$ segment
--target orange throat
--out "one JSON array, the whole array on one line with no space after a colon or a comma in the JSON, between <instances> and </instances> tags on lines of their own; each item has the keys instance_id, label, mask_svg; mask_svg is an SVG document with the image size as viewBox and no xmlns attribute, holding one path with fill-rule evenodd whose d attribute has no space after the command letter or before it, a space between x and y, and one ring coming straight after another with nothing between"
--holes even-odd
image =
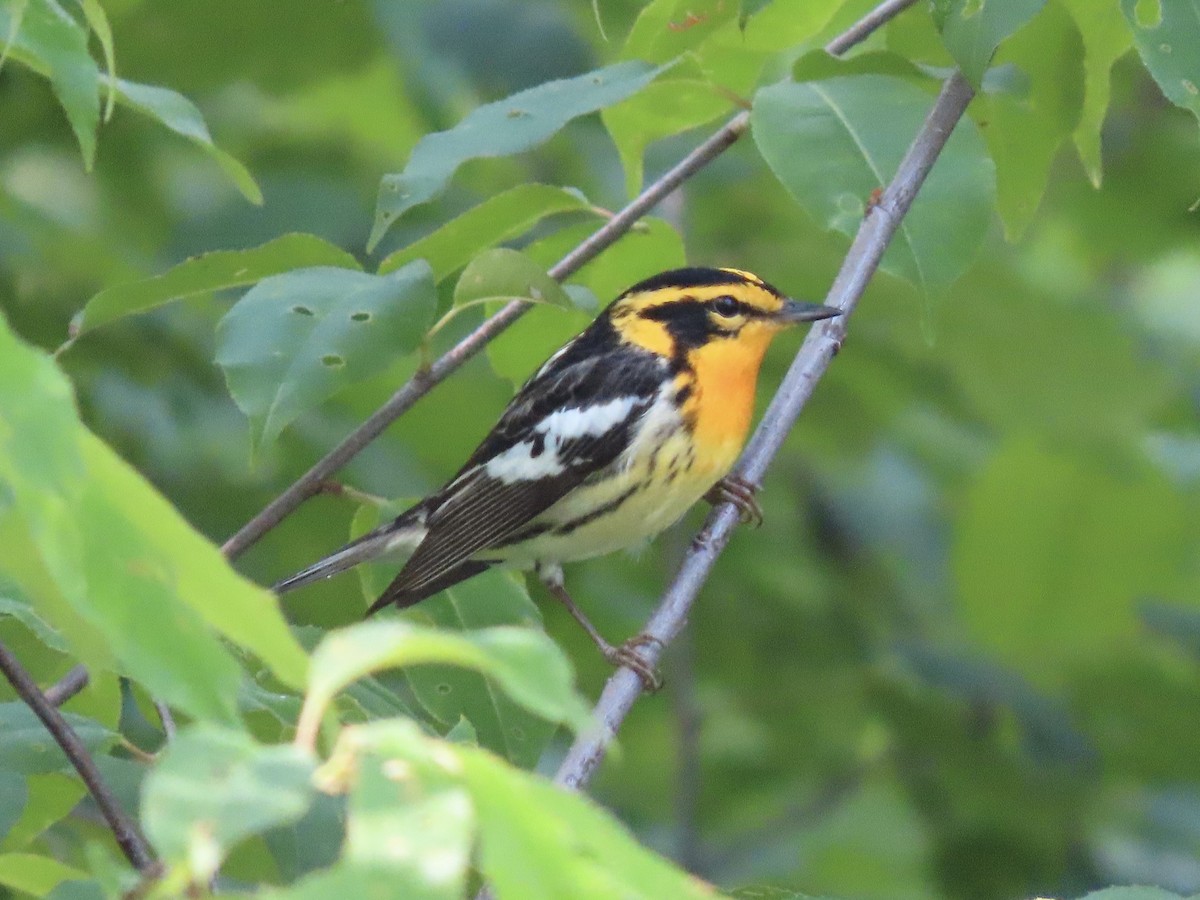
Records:
<instances>
[{"instance_id":1,"label":"orange throat","mask_svg":"<svg viewBox=\"0 0 1200 900\"><path fill-rule=\"evenodd\" d=\"M761 335L743 335L740 340L714 340L692 351L689 360L693 372L680 377L692 380L693 388L684 409L685 415L694 420L693 436L702 459L711 455L714 468L728 470L745 442L753 412L757 378L763 357L773 335L764 328Z\"/></svg>"}]
</instances>

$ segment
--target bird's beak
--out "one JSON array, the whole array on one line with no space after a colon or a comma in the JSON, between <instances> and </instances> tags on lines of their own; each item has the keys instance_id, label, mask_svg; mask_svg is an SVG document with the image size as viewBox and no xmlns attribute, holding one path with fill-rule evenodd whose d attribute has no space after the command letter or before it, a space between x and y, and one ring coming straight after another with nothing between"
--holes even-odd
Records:
<instances>
[{"instance_id":1,"label":"bird's beak","mask_svg":"<svg viewBox=\"0 0 1200 900\"><path fill-rule=\"evenodd\" d=\"M802 302L790 299L785 299L783 305L773 316L778 323L785 326L806 322L816 321L841 315L841 311L837 308L814 303Z\"/></svg>"}]
</instances>

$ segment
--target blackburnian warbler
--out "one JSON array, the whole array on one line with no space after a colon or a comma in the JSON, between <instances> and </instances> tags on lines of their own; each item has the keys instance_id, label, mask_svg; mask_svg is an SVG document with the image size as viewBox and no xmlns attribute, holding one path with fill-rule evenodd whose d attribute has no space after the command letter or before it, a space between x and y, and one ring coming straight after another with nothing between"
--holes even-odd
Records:
<instances>
[{"instance_id":1,"label":"blackburnian warbler","mask_svg":"<svg viewBox=\"0 0 1200 900\"><path fill-rule=\"evenodd\" d=\"M648 640L641 635L616 648L604 640L564 589L561 565L641 544L678 520L698 499L735 502L746 518L760 518L752 484L726 477L742 447L750 425L758 371L773 335L790 326L838 315L838 309L791 300L753 274L734 269L688 268L668 271L634 285L608 306L588 328L552 355L525 384L460 471L446 485L394 519L274 586L280 593L330 576L370 559L407 557L406 563L369 611L408 606L497 564L533 570L580 623L610 661L632 667L650 687L658 678L636 649Z\"/></svg>"}]
</instances>

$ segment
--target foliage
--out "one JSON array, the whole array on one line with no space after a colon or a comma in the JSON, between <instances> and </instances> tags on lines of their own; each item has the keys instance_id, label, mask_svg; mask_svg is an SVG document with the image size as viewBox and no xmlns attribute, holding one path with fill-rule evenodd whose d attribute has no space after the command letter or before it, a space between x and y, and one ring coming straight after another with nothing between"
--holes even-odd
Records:
<instances>
[{"instance_id":1,"label":"foliage","mask_svg":"<svg viewBox=\"0 0 1200 900\"><path fill-rule=\"evenodd\" d=\"M387 2L176 0L0 0L0 639L46 688L82 661L92 677L63 711L165 866L148 897L214 891L264 897L468 896L486 881L501 897L738 896L1169 898L1200 892L1199 533L1200 256L1195 242L1200 18L1188 0L921 0L838 59L821 48L871 8L869 0L678 0ZM385 573L370 569L278 600L262 586L335 548L394 508L450 476L491 423L512 387L624 286L686 260L750 268L799 297L818 298L955 65L980 89L850 324L850 337L765 484L766 526L734 537L666 668L667 690L635 709L595 789L607 810L545 782L609 670L558 607L537 605L518 577L490 572L386 621L358 622ZM138 885L75 772L25 705L0 695L0 894L61 899L118 895ZM231 567L216 547L423 366L513 296L541 302L344 469L348 489L313 499ZM752 132L560 289L544 272L723 121L748 106ZM616 556L572 568L567 578L606 635L637 631L695 523L690 520L637 560ZM761 394L777 383L793 344L771 354Z\"/></svg>"}]
</instances>

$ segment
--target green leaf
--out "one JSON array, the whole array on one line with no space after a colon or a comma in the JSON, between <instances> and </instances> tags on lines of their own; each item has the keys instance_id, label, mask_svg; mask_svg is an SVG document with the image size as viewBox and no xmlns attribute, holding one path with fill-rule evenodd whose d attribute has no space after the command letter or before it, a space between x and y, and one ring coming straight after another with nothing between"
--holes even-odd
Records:
<instances>
[{"instance_id":1,"label":"green leaf","mask_svg":"<svg viewBox=\"0 0 1200 900\"><path fill-rule=\"evenodd\" d=\"M87 31L54 0L29 0L21 5L0 4L0 34L12 36L6 48L6 53L48 79L65 112L82 152L86 169L90 170L95 157L96 133L100 121L99 70L87 49Z\"/></svg>"},{"instance_id":2,"label":"green leaf","mask_svg":"<svg viewBox=\"0 0 1200 900\"><path fill-rule=\"evenodd\" d=\"M262 658L283 683L295 685L303 681L306 659L279 612L275 597L236 574L211 543L197 533L147 482L79 423L68 383L48 356L17 341L0 321L0 480L15 497L15 511L27 528L31 543L57 595L120 664L120 669L166 701L196 717L235 722L240 667L210 628L214 627ZM51 593L43 588L28 593L40 607ZM74 646L76 632L62 630Z\"/></svg>"},{"instance_id":3,"label":"green leaf","mask_svg":"<svg viewBox=\"0 0 1200 900\"><path fill-rule=\"evenodd\" d=\"M73 337L85 333L121 317L146 311L179 299L252 284L267 277L303 267L332 266L349 269L359 268L353 256L315 235L295 233L281 236L254 248L214 251L190 258L159 275L139 281L115 285L99 292L88 301L72 325Z\"/></svg>"},{"instance_id":4,"label":"green leaf","mask_svg":"<svg viewBox=\"0 0 1200 900\"><path fill-rule=\"evenodd\" d=\"M998 47L1040 11L1047 0L934 0L934 16L946 47L970 82L978 89L981 84L983 75Z\"/></svg>"},{"instance_id":5,"label":"green leaf","mask_svg":"<svg viewBox=\"0 0 1200 900\"><path fill-rule=\"evenodd\" d=\"M588 325L593 316L578 310L548 309L536 308L529 311L520 319L488 343L485 351L493 372L510 382L515 389L522 385L538 366L554 352Z\"/></svg>"},{"instance_id":6,"label":"green leaf","mask_svg":"<svg viewBox=\"0 0 1200 900\"><path fill-rule=\"evenodd\" d=\"M70 770L71 763L37 716L23 702L0 703L0 757L4 770L18 772L25 776ZM92 754L105 753L120 737L112 730L89 718L64 711L63 716Z\"/></svg>"},{"instance_id":7,"label":"green leaf","mask_svg":"<svg viewBox=\"0 0 1200 900\"><path fill-rule=\"evenodd\" d=\"M1057 3L1049 3L1030 26L1018 33L1001 48L995 59L997 67L1009 62L1027 79L1027 89L1018 94L1008 91L981 92L972 108L976 121L988 123L981 131L996 167L997 204L1008 241L1017 241L1033 219L1045 190L1051 167L1064 141L1072 134L1079 121L1083 98L1083 48L1073 20Z\"/></svg>"},{"instance_id":8,"label":"green leaf","mask_svg":"<svg viewBox=\"0 0 1200 900\"><path fill-rule=\"evenodd\" d=\"M994 457L968 496L954 551L954 570L959 590L959 606L971 632L986 647L1039 682L1061 678L1065 668L1106 655L1136 633L1135 600L1148 595L1172 593L1187 554L1188 519L1179 494L1169 484L1147 472L1137 479L1122 478L1069 456L1051 455L1028 441L1011 441Z\"/></svg>"},{"instance_id":9,"label":"green leaf","mask_svg":"<svg viewBox=\"0 0 1200 900\"><path fill-rule=\"evenodd\" d=\"M226 174L246 199L257 206L263 203L262 193L250 172L235 158L214 143L200 110L186 97L168 88L132 82L124 79L116 79L119 101L156 121L195 144L210 156Z\"/></svg>"},{"instance_id":10,"label":"green leaf","mask_svg":"<svg viewBox=\"0 0 1200 900\"><path fill-rule=\"evenodd\" d=\"M167 863L186 865L195 879L208 880L232 847L248 837L301 818L316 795L310 781L316 760L292 745L271 746L259 744L243 733L201 725L188 729L177 736L147 776L142 795L142 821L148 837Z\"/></svg>"},{"instance_id":11,"label":"green leaf","mask_svg":"<svg viewBox=\"0 0 1200 900\"><path fill-rule=\"evenodd\" d=\"M601 254L585 265L571 277L572 285L585 286L605 306L633 284L658 272L686 265L686 255L679 231L663 219L646 218ZM591 234L594 229L585 224L564 229L548 238L526 247L525 253L547 267L556 262ZM507 330L497 340L504 340L523 324L519 322L514 327ZM541 357L529 352L528 356L540 361ZM548 355L560 342L546 349Z\"/></svg>"},{"instance_id":12,"label":"green leaf","mask_svg":"<svg viewBox=\"0 0 1200 900\"><path fill-rule=\"evenodd\" d=\"M380 187L374 224L367 248L372 250L393 223L408 210L439 195L461 164L473 158L506 156L528 150L544 142L573 119L619 102L647 85L661 70L638 62L624 62L569 79L547 82L474 110L452 129L425 136L416 146L403 172L384 176Z\"/></svg>"},{"instance_id":13,"label":"green leaf","mask_svg":"<svg viewBox=\"0 0 1200 900\"><path fill-rule=\"evenodd\" d=\"M416 259L425 259L432 269L434 280L439 281L461 268L482 250L523 234L543 219L556 213L592 210L591 206L583 195L575 189L539 184L526 184L514 187L493 196L442 226L429 235L387 256L379 266L379 274L387 274Z\"/></svg>"},{"instance_id":14,"label":"green leaf","mask_svg":"<svg viewBox=\"0 0 1200 900\"><path fill-rule=\"evenodd\" d=\"M326 706L336 694L357 679L382 669L434 663L442 663L474 669L484 674L513 699L542 718L580 729L590 720L585 706L572 689L573 676L570 665L556 644L540 631L514 627L496 627L465 634L453 634L404 622L377 620L354 625L330 634L314 651L308 693L298 727L298 740L312 741Z\"/></svg>"},{"instance_id":15,"label":"green leaf","mask_svg":"<svg viewBox=\"0 0 1200 900\"><path fill-rule=\"evenodd\" d=\"M429 266L419 260L383 277L332 266L302 269L264 279L244 295L217 326L217 363L223 368L232 397L252 422L252 441L255 447L272 440L296 417L346 387L380 373L401 356L412 352L421 344L437 304Z\"/></svg>"},{"instance_id":16,"label":"green leaf","mask_svg":"<svg viewBox=\"0 0 1200 900\"><path fill-rule=\"evenodd\" d=\"M465 717L472 727L479 744L522 768L533 768L559 725L535 714L508 695L491 689L484 673L455 666L429 665L406 669L405 675L416 697L445 730L453 727ZM508 572L492 571L475 577L424 601L419 609L436 627L469 633L475 629L506 625L540 627L542 617L527 592Z\"/></svg>"},{"instance_id":17,"label":"green leaf","mask_svg":"<svg viewBox=\"0 0 1200 900\"><path fill-rule=\"evenodd\" d=\"M751 118L754 138L771 169L808 213L828 228L850 235L856 234L872 192L887 185L930 110L931 99L924 91L902 80L886 76L866 75L808 83L778 83L757 92ZM994 170L975 125L965 118L958 124L907 215L903 219L882 264L885 270L907 279L926 291L949 285L965 270L986 235L994 193Z\"/></svg>"},{"instance_id":18,"label":"green leaf","mask_svg":"<svg viewBox=\"0 0 1200 900\"><path fill-rule=\"evenodd\" d=\"M1113 64L1129 50L1133 43L1132 31L1116 5L1103 3L1098 4L1091 0L1060 0L1073 17L1082 37L1084 48L1084 79L1085 89L1082 113L1074 134L1074 140L1081 160L1094 187L1099 187L1102 179L1101 131L1107 113L1111 92L1111 71Z\"/></svg>"},{"instance_id":19,"label":"green leaf","mask_svg":"<svg viewBox=\"0 0 1200 900\"><path fill-rule=\"evenodd\" d=\"M1200 117L1200 7L1192 0L1121 0L1121 8L1133 33L1133 38L1143 62L1165 95L1170 101Z\"/></svg>"},{"instance_id":20,"label":"green leaf","mask_svg":"<svg viewBox=\"0 0 1200 900\"><path fill-rule=\"evenodd\" d=\"M31 602L17 586L0 579L0 616L10 616L18 620L44 644L51 649L64 653L69 652L69 645L59 633L42 618L32 606Z\"/></svg>"},{"instance_id":21,"label":"green leaf","mask_svg":"<svg viewBox=\"0 0 1200 900\"><path fill-rule=\"evenodd\" d=\"M1081 900L1189 900L1180 895L1160 888L1147 886L1123 886L1106 888L1086 894ZM1195 895L1190 900L1196 900Z\"/></svg>"},{"instance_id":22,"label":"green leaf","mask_svg":"<svg viewBox=\"0 0 1200 900\"><path fill-rule=\"evenodd\" d=\"M19 772L11 771L6 768L0 768L0 835L7 837L12 834L15 827L24 814L30 797L29 783L27 777Z\"/></svg>"},{"instance_id":23,"label":"green leaf","mask_svg":"<svg viewBox=\"0 0 1200 900\"><path fill-rule=\"evenodd\" d=\"M111 117L117 96L115 55L112 32L106 13L98 0L80 0L80 6L88 25L99 41L104 56L107 79L107 100L104 112L105 122Z\"/></svg>"},{"instance_id":24,"label":"green leaf","mask_svg":"<svg viewBox=\"0 0 1200 900\"><path fill-rule=\"evenodd\" d=\"M566 309L572 308L572 302L559 283L550 277L544 268L522 252L506 248L495 248L483 252L472 260L464 270L455 286L454 305L460 306L488 301L507 302L514 299L524 299L537 303L546 303Z\"/></svg>"},{"instance_id":25,"label":"green leaf","mask_svg":"<svg viewBox=\"0 0 1200 900\"><path fill-rule=\"evenodd\" d=\"M725 113L730 107L730 99L718 92L712 84L697 78L672 78L654 82L635 95L604 110L601 115L603 121L617 147L626 176L626 193L635 196L641 189L644 178L643 158L646 148L653 142L703 124Z\"/></svg>"},{"instance_id":26,"label":"green leaf","mask_svg":"<svg viewBox=\"0 0 1200 900\"><path fill-rule=\"evenodd\" d=\"M615 897L682 898L713 898L717 893L711 886L678 869L639 844L621 825L580 794L567 792L536 777L516 771L485 752L471 747L454 747L475 804L480 833L480 868L500 898L535 897L610 898Z\"/></svg>"},{"instance_id":27,"label":"green leaf","mask_svg":"<svg viewBox=\"0 0 1200 900\"><path fill-rule=\"evenodd\" d=\"M621 56L627 59L638 59L659 63L665 62L698 47L727 24L735 23L740 11L740 4L723 0L654 0L641 10L626 40Z\"/></svg>"},{"instance_id":28,"label":"green leaf","mask_svg":"<svg viewBox=\"0 0 1200 900\"><path fill-rule=\"evenodd\" d=\"M39 897L44 897L62 882L85 878L87 873L66 865L48 856L20 853L0 854L0 884L18 892Z\"/></svg>"}]
</instances>

